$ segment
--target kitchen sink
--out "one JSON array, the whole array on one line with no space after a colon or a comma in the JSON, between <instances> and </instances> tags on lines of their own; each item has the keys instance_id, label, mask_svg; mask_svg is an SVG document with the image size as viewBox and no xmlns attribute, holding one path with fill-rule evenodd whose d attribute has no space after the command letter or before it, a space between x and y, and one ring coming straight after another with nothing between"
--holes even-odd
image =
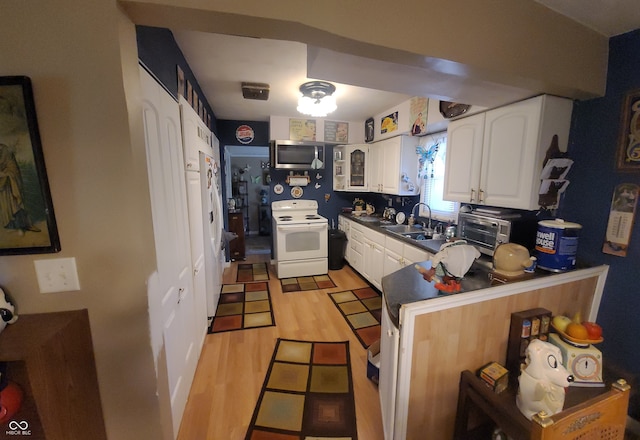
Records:
<instances>
[{"instance_id":1,"label":"kitchen sink","mask_svg":"<svg viewBox=\"0 0 640 440\"><path fill-rule=\"evenodd\" d=\"M380 225L387 231L402 235L407 234L417 233L424 234L424 233L421 227L407 225L399 224L401 225L396 224L392 225Z\"/></svg>"}]
</instances>

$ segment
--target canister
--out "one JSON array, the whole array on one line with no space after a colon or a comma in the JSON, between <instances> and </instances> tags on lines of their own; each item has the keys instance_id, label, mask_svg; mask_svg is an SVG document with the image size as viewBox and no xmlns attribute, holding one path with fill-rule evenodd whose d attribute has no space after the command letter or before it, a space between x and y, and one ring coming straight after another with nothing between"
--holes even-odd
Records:
<instances>
[{"instance_id":1,"label":"canister","mask_svg":"<svg viewBox=\"0 0 640 440\"><path fill-rule=\"evenodd\" d=\"M576 265L576 258L578 246L579 234L582 227L580 224L565 221L561 219L545 220L538 222L535 247L536 255L539 268L554 272L562 272L574 269Z\"/></svg>"}]
</instances>

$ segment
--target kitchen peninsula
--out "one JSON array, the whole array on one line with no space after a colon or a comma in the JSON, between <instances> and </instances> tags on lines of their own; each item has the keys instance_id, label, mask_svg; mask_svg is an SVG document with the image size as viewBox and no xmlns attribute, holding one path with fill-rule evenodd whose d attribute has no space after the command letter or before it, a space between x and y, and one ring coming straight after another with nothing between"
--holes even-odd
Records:
<instances>
[{"instance_id":1,"label":"kitchen peninsula","mask_svg":"<svg viewBox=\"0 0 640 440\"><path fill-rule=\"evenodd\" d=\"M591 321L595 322L609 266L604 265L557 274L550 274L526 280L482 288L446 296L432 295L431 288L414 267L406 267L383 278L382 283L384 293L381 348L380 393L385 439L419 439L424 432L438 433L438 438L451 438L453 434L460 372L467 369L473 371L492 360L505 364L511 313L538 307L546 308L556 314L572 314L579 311ZM389 318L388 305L399 298L404 298L404 303L398 304L399 310L398 328ZM482 272L478 271L472 277L482 277ZM423 266L430 267L430 262L423 262ZM413 293L414 298L406 298Z\"/></svg>"}]
</instances>

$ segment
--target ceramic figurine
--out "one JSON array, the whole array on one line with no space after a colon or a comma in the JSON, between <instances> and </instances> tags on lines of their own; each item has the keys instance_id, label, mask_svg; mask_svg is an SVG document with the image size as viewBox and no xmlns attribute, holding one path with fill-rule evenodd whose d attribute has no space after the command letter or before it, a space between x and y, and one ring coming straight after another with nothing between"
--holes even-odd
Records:
<instances>
[{"instance_id":1,"label":"ceramic figurine","mask_svg":"<svg viewBox=\"0 0 640 440\"><path fill-rule=\"evenodd\" d=\"M519 379L519 388L516 399L517 406L523 415L530 420L537 412L544 411L549 417L563 410L565 397L565 389L574 379L562 364L562 355L559 348L550 343L535 339L528 346L526 350L526 365L521 372Z\"/></svg>"},{"instance_id":2,"label":"ceramic figurine","mask_svg":"<svg viewBox=\"0 0 640 440\"><path fill-rule=\"evenodd\" d=\"M13 324L18 319L18 315L14 313L15 309L14 305L10 301L4 291L0 287L0 332L3 331L7 324Z\"/></svg>"},{"instance_id":3,"label":"ceramic figurine","mask_svg":"<svg viewBox=\"0 0 640 440\"><path fill-rule=\"evenodd\" d=\"M442 292L452 293L459 292L461 288L460 282L471 267L473 263L480 255L479 251L473 246L467 244L466 240L459 240L457 241L444 243L437 254L431 258L432 269L425 269L418 265L414 266L421 273L424 279L430 282L435 279L435 287Z\"/></svg>"}]
</instances>

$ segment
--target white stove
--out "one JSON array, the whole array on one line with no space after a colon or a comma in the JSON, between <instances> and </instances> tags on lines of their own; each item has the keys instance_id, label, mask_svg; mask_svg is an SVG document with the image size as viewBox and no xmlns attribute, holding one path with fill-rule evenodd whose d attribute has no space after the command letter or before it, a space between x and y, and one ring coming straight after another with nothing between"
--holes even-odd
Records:
<instances>
[{"instance_id":1,"label":"white stove","mask_svg":"<svg viewBox=\"0 0 640 440\"><path fill-rule=\"evenodd\" d=\"M298 200L282 200L272 202L272 209L274 248L278 278L319 275L328 273L328 220L317 213L318 203L314 200Z\"/></svg>"}]
</instances>

